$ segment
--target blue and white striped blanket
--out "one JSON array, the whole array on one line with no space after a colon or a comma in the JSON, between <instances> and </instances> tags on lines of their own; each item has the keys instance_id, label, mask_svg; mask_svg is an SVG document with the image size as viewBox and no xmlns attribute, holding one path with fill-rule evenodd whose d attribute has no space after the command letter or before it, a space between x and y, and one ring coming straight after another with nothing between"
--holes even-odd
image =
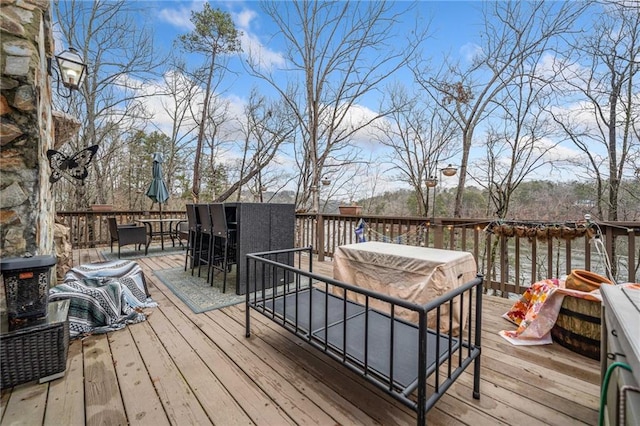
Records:
<instances>
[{"instance_id":1,"label":"blue and white striped blanket","mask_svg":"<svg viewBox=\"0 0 640 426\"><path fill-rule=\"evenodd\" d=\"M49 301L70 299L69 316L70 337L73 338L88 334L103 333L121 329L128 324L140 322L146 320L146 315L142 312L142 308L149 308L158 306L148 296L144 275L138 264L132 261L115 260L107 262L83 265L73 268L65 275L64 282L50 289Z\"/></svg>"}]
</instances>

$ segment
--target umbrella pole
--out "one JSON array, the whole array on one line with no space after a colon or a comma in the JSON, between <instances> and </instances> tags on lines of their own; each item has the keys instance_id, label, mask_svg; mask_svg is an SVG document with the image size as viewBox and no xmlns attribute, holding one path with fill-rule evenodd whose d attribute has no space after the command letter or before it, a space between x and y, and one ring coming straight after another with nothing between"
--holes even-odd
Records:
<instances>
[{"instance_id":1,"label":"umbrella pole","mask_svg":"<svg viewBox=\"0 0 640 426\"><path fill-rule=\"evenodd\" d=\"M162 204L163 203L159 202L159 208L160 228L161 246L162 252L164 249L164 233L163 229L162 212Z\"/></svg>"}]
</instances>

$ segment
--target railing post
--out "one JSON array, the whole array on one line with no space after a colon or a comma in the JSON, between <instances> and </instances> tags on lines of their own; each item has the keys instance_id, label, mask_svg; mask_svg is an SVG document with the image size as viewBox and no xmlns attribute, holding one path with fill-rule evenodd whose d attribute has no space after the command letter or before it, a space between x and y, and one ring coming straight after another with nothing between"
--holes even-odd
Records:
<instances>
[{"instance_id":1,"label":"railing post","mask_svg":"<svg viewBox=\"0 0 640 426\"><path fill-rule=\"evenodd\" d=\"M434 247L442 249L443 247L443 230L444 228L441 219L435 219L435 217L433 221L434 229Z\"/></svg>"},{"instance_id":2,"label":"railing post","mask_svg":"<svg viewBox=\"0 0 640 426\"><path fill-rule=\"evenodd\" d=\"M614 280L617 275L617 262L613 261L616 257L616 252L615 239L614 228L607 223L605 230L605 248L606 254L611 261L610 265L611 267L611 271L605 271L604 275L613 280Z\"/></svg>"},{"instance_id":3,"label":"railing post","mask_svg":"<svg viewBox=\"0 0 640 426\"><path fill-rule=\"evenodd\" d=\"M317 247L318 261L324 261L325 249L325 240L324 223L324 219L322 214L316 214L316 233Z\"/></svg>"},{"instance_id":4,"label":"railing post","mask_svg":"<svg viewBox=\"0 0 640 426\"><path fill-rule=\"evenodd\" d=\"M635 230L631 229L627 235L627 245L628 249L627 251L628 255L627 270L627 280L630 282L637 282L635 276L636 266L636 262L635 255L631 255L632 253L636 253L635 234Z\"/></svg>"}]
</instances>

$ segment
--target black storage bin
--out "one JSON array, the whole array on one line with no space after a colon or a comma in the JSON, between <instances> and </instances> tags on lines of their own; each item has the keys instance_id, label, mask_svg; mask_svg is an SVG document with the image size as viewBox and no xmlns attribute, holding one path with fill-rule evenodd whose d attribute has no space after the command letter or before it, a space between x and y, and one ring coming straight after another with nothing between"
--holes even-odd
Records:
<instances>
[{"instance_id":1,"label":"black storage bin","mask_svg":"<svg viewBox=\"0 0 640 426\"><path fill-rule=\"evenodd\" d=\"M9 322L18 319L33 319L46 317L50 283L51 267L56 264L56 256L48 255L40 255L42 256L5 258L0 260L0 272L3 277L5 289L7 306L7 315Z\"/></svg>"},{"instance_id":2,"label":"black storage bin","mask_svg":"<svg viewBox=\"0 0 640 426\"><path fill-rule=\"evenodd\" d=\"M66 369L69 341L69 329L68 312L70 301L66 299L48 304L48 315L44 318L19 323L13 326L8 324L4 315L0 316L0 388L3 389L39 379L41 383L62 376Z\"/></svg>"}]
</instances>

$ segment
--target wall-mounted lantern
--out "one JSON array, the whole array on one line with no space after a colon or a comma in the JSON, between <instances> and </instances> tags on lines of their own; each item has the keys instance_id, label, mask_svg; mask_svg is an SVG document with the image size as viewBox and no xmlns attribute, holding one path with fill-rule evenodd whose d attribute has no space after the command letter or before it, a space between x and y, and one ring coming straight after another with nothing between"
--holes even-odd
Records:
<instances>
[{"instance_id":1,"label":"wall-mounted lantern","mask_svg":"<svg viewBox=\"0 0 640 426\"><path fill-rule=\"evenodd\" d=\"M75 48L71 47L69 49L56 56L57 68L56 73L58 77L57 88L58 94L64 97L69 97L72 90L79 90L86 76L87 67ZM60 82L69 89L69 94L65 95L59 91L59 86ZM49 62L49 74L52 75L53 68L50 59Z\"/></svg>"}]
</instances>

